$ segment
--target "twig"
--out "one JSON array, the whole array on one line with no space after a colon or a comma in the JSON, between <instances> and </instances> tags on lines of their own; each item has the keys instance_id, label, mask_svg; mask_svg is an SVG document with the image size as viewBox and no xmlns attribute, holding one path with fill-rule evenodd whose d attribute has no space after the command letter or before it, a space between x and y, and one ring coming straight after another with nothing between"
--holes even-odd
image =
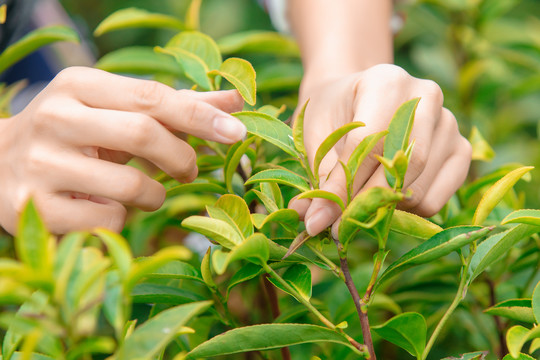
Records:
<instances>
[{"instance_id":1,"label":"twig","mask_svg":"<svg viewBox=\"0 0 540 360\"><path fill-rule=\"evenodd\" d=\"M499 349L498 357L503 358L508 352L505 335L504 333L505 327L502 322L500 316L493 316L496 326L499 342ZM497 305L495 290L495 285L493 281L487 276L485 278L489 289L490 295L490 307Z\"/></svg>"},{"instance_id":2,"label":"twig","mask_svg":"<svg viewBox=\"0 0 540 360\"><path fill-rule=\"evenodd\" d=\"M268 274L264 276L264 287L271 307L272 315L274 319L278 318L280 315L280 311L278 297L274 287L268 279ZM290 352L288 347L284 347L280 349L283 360L291 360Z\"/></svg>"}]
</instances>

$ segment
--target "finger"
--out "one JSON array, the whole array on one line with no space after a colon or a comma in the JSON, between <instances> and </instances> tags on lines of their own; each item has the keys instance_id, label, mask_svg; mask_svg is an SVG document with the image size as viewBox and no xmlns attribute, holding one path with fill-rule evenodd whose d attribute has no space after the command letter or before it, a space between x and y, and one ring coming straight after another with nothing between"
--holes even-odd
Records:
<instances>
[{"instance_id":1,"label":"finger","mask_svg":"<svg viewBox=\"0 0 540 360\"><path fill-rule=\"evenodd\" d=\"M92 197L93 201L82 199L72 199L66 194L61 195L58 194L50 196L37 196L35 199L36 205L43 217L44 221L52 233L59 234L65 234L72 231L91 230L97 227L103 227L111 230L115 232L120 232L124 226L126 215L126 210L120 203L110 200L100 198Z\"/></svg>"},{"instance_id":2,"label":"finger","mask_svg":"<svg viewBox=\"0 0 540 360\"><path fill-rule=\"evenodd\" d=\"M122 111L98 109L78 106L74 108L71 114L76 114L66 121L70 122L62 127L67 129L62 132L63 140L78 146L97 146L102 148L124 152L149 160L172 177L182 182L191 182L197 175L196 154L193 148L170 132L162 125L152 118L144 114L126 112Z\"/></svg>"},{"instance_id":3,"label":"finger","mask_svg":"<svg viewBox=\"0 0 540 360\"><path fill-rule=\"evenodd\" d=\"M299 215L300 220L304 221L305 215L311 203L311 199L298 199L297 197L293 197L295 198L292 198L288 205L288 208L296 211Z\"/></svg>"},{"instance_id":4,"label":"finger","mask_svg":"<svg viewBox=\"0 0 540 360\"><path fill-rule=\"evenodd\" d=\"M419 203L414 207L407 210L424 217L429 217L435 215L440 210L463 183L467 175L471 159L471 151L470 144L464 139L462 139L462 145L460 150L446 161L438 173L433 183Z\"/></svg>"},{"instance_id":5,"label":"finger","mask_svg":"<svg viewBox=\"0 0 540 360\"><path fill-rule=\"evenodd\" d=\"M220 91L198 92L193 92L192 94L194 98L207 103L225 112L229 113L241 111L243 109L244 101L243 99L237 90L222 90Z\"/></svg>"},{"instance_id":6,"label":"finger","mask_svg":"<svg viewBox=\"0 0 540 360\"><path fill-rule=\"evenodd\" d=\"M107 198L127 205L131 205L147 211L157 210L162 204L165 198L165 189L160 183L150 178L139 170L132 167L74 154L66 154L51 161L51 170L63 175L50 180L52 189L57 192L77 192Z\"/></svg>"},{"instance_id":7,"label":"finger","mask_svg":"<svg viewBox=\"0 0 540 360\"><path fill-rule=\"evenodd\" d=\"M131 78L111 74L101 70L86 68L70 68L65 70L55 78L53 84L59 89L64 91L71 96L75 95L78 99L90 107L143 113L161 122L166 126L176 130L209 140L227 143L233 143L245 137L246 129L242 122L225 112L202 100L204 97L191 90L176 90L158 82ZM232 97L228 92L216 93L211 97L213 102L217 102L219 97L224 97L221 101L225 102Z\"/></svg>"}]
</instances>

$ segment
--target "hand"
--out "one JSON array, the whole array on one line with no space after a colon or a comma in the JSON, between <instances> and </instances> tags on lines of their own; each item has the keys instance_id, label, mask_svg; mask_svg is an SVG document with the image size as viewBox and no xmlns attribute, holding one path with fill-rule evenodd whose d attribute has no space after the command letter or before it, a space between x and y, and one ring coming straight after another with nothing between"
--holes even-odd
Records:
<instances>
[{"instance_id":1,"label":"hand","mask_svg":"<svg viewBox=\"0 0 540 360\"><path fill-rule=\"evenodd\" d=\"M186 90L177 91L160 83L123 77L88 68L69 68L60 73L22 112L8 119L0 120L0 160L2 171L0 178L0 225L13 234L15 230L18 216L29 197L33 198L51 232L60 234L75 230L89 229L100 226L120 232L124 224L126 211L123 204L151 211L159 208L165 199L165 190L163 186L140 171L124 164L133 156L145 158L179 181L190 182L197 176L196 152L186 143L174 135L172 131L187 133L209 140L232 144L246 135L246 127L239 121L227 113L242 110L243 102L237 91L223 91L202 93Z\"/></svg>"},{"instance_id":2,"label":"hand","mask_svg":"<svg viewBox=\"0 0 540 360\"><path fill-rule=\"evenodd\" d=\"M436 214L462 184L467 174L471 158L471 147L467 140L460 135L455 117L449 110L443 107L443 94L438 85L432 81L414 78L401 68L393 65L376 65L364 71L316 83L303 83L299 100L311 99L304 117L304 140L309 160L312 165L317 148L332 131L351 121L362 121L366 126L353 130L332 149L324 159L319 169L320 188L335 193L345 201L347 196L345 175L338 160L346 163L351 153L366 136L386 129L394 113L401 104L416 97L421 97L416 113L415 122L410 138L416 142L404 183L404 189L412 189L412 196L399 204L398 208L427 217ZM337 220L341 213L340 208L334 203L326 199L300 200L293 199L288 206L298 211L305 221L308 233L313 236L334 223L333 233L337 233ZM388 186L383 167L373 155L382 155L383 149L382 139L361 166L354 181L354 194L371 187Z\"/></svg>"}]
</instances>

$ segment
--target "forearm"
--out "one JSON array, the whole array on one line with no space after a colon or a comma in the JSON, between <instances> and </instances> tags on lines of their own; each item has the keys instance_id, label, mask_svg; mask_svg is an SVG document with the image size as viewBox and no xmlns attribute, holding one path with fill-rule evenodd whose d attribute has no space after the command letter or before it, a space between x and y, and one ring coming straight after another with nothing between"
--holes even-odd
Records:
<instances>
[{"instance_id":1,"label":"forearm","mask_svg":"<svg viewBox=\"0 0 540 360\"><path fill-rule=\"evenodd\" d=\"M392 9L392 0L288 0L288 15L293 32L299 44L305 71L304 81L320 77L323 73L325 78L361 71L377 64L386 63L392 63L393 59L392 33L390 27L390 21Z\"/></svg>"}]
</instances>

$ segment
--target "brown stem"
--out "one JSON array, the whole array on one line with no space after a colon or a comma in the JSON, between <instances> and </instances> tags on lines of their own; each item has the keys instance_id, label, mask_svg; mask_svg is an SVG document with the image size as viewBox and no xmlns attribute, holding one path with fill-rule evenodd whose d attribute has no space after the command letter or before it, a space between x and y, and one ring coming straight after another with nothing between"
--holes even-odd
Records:
<instances>
[{"instance_id":1,"label":"brown stem","mask_svg":"<svg viewBox=\"0 0 540 360\"><path fill-rule=\"evenodd\" d=\"M274 286L270 282L268 279L268 273L264 277L264 285L269 302L273 317L275 319L280 316L280 311L277 293ZM280 349L283 360L291 360L290 352L288 347L284 347Z\"/></svg>"},{"instance_id":2,"label":"brown stem","mask_svg":"<svg viewBox=\"0 0 540 360\"><path fill-rule=\"evenodd\" d=\"M508 352L505 335L505 327L502 322L500 316L493 316L495 322L499 340L500 345L498 351L499 349L498 357L503 358ZM495 306L497 303L495 291L495 284L490 278L486 276L486 282L489 288L490 294L490 307Z\"/></svg>"},{"instance_id":3,"label":"brown stem","mask_svg":"<svg viewBox=\"0 0 540 360\"><path fill-rule=\"evenodd\" d=\"M343 245L339 241L334 239L335 244L338 248L341 268L343 274L345 278L345 283L353 299L360 321L364 343L368 351L370 360L376 360L376 356L371 335L366 303L360 299L360 296L352 278L350 272L346 255L343 250Z\"/></svg>"}]
</instances>

